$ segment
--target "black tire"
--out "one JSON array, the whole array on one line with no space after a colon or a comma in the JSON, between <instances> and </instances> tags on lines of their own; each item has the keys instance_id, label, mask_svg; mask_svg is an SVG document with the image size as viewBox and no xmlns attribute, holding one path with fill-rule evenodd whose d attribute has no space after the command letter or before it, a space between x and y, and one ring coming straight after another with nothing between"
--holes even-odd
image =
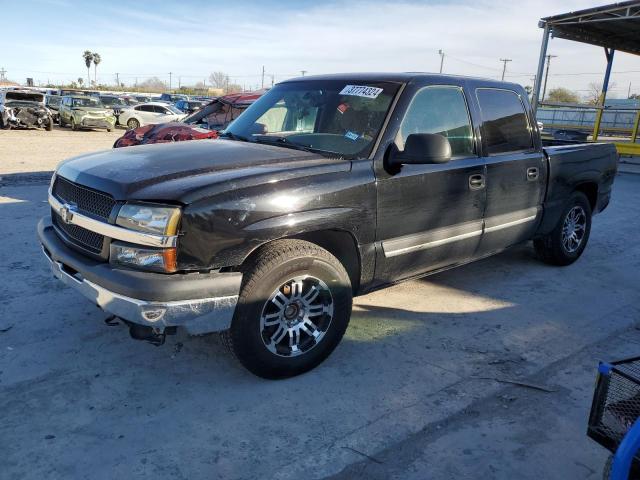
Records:
<instances>
[{"instance_id":1,"label":"black tire","mask_svg":"<svg viewBox=\"0 0 640 480\"><path fill-rule=\"evenodd\" d=\"M547 263L558 266L566 266L571 264L579 258L587 245L590 234L592 217L592 212L590 202L584 193L580 192L573 192L566 204L563 210L557 225L552 232L547 235L534 240L534 246L537 253L540 258ZM565 223L569 221L568 217L576 212L578 212L578 217L584 220L583 228L577 246L575 242L570 242L567 246L567 236L563 234ZM577 235L579 230L575 230Z\"/></svg>"},{"instance_id":2,"label":"black tire","mask_svg":"<svg viewBox=\"0 0 640 480\"><path fill-rule=\"evenodd\" d=\"M53 119L52 117L48 117L48 122L45 127L46 131L52 131L53 129Z\"/></svg>"},{"instance_id":3,"label":"black tire","mask_svg":"<svg viewBox=\"0 0 640 480\"><path fill-rule=\"evenodd\" d=\"M140 123L137 119L133 118L132 118L127 121L127 129L132 130L140 127Z\"/></svg>"},{"instance_id":4,"label":"black tire","mask_svg":"<svg viewBox=\"0 0 640 480\"><path fill-rule=\"evenodd\" d=\"M299 240L280 240L272 243L261 249L243 269L244 276L237 306L230 330L222 333L223 341L243 366L256 375L268 379L285 378L298 375L314 368L327 358L341 340L348 325L352 306L352 289L349 277L342 264L326 250L312 243ZM279 292L288 293L293 304L296 298L307 298L313 295L312 289L320 292L313 297L324 313L314 315L311 331L315 334L308 336L306 326L302 326L303 331L298 330L297 336L290 333L283 338L281 345L273 342L281 325L263 326L261 320L268 310L276 305L271 298ZM305 325L304 305L300 307L288 321ZM301 284L299 296L295 294L291 281L301 278L300 282L311 282L305 295ZM287 308L281 308L280 323L286 320ZM295 337L298 341L295 350L287 351ZM267 345L266 338L270 338L269 345L278 352L272 351ZM332 315L326 313L330 302Z\"/></svg>"},{"instance_id":5,"label":"black tire","mask_svg":"<svg viewBox=\"0 0 640 480\"><path fill-rule=\"evenodd\" d=\"M62 118L62 115L59 115L58 118L58 124L60 128L63 128L65 126Z\"/></svg>"},{"instance_id":6,"label":"black tire","mask_svg":"<svg viewBox=\"0 0 640 480\"><path fill-rule=\"evenodd\" d=\"M71 127L73 131L78 131L78 127L75 121L74 117L72 117L71 120Z\"/></svg>"}]
</instances>

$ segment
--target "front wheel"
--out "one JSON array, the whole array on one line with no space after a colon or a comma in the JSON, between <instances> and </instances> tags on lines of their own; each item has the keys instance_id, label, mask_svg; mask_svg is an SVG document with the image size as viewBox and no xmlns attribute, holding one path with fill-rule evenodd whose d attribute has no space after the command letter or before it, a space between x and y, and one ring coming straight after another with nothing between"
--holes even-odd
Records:
<instances>
[{"instance_id":1,"label":"front wheel","mask_svg":"<svg viewBox=\"0 0 640 480\"><path fill-rule=\"evenodd\" d=\"M547 235L534 240L534 247L542 260L550 264L561 266L566 266L576 261L581 255L585 248L589 238L591 226L592 214L590 202L583 192L574 192L568 200L557 224L553 231Z\"/></svg>"},{"instance_id":2,"label":"front wheel","mask_svg":"<svg viewBox=\"0 0 640 480\"><path fill-rule=\"evenodd\" d=\"M349 276L340 262L326 250L309 242L298 240L281 240L264 247L244 269L244 277L235 314L230 330L223 333L223 339L231 351L246 368L258 376L271 379L291 377L308 371L326 359L340 341L349 323L352 304L352 291Z\"/></svg>"},{"instance_id":3,"label":"front wheel","mask_svg":"<svg viewBox=\"0 0 640 480\"><path fill-rule=\"evenodd\" d=\"M75 117L71 117L71 127L73 131L77 131L78 129L78 127L74 118Z\"/></svg>"},{"instance_id":4,"label":"front wheel","mask_svg":"<svg viewBox=\"0 0 640 480\"><path fill-rule=\"evenodd\" d=\"M140 127L140 124L138 120L134 118L132 118L127 121L127 125L128 129L132 130Z\"/></svg>"}]
</instances>

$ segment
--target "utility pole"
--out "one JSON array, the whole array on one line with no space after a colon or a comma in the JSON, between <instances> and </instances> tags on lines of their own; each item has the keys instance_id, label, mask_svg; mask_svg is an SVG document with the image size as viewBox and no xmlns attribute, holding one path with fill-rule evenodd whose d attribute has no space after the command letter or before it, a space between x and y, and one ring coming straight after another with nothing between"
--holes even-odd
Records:
<instances>
[{"instance_id":1,"label":"utility pole","mask_svg":"<svg viewBox=\"0 0 640 480\"><path fill-rule=\"evenodd\" d=\"M3 66L0 70L0 81L4 81L6 80L5 76L7 72Z\"/></svg>"},{"instance_id":2,"label":"utility pole","mask_svg":"<svg viewBox=\"0 0 640 480\"><path fill-rule=\"evenodd\" d=\"M443 65L445 54L445 53L441 48L438 52L441 58L440 67L440 74L442 74L443 70Z\"/></svg>"},{"instance_id":3,"label":"utility pole","mask_svg":"<svg viewBox=\"0 0 640 480\"><path fill-rule=\"evenodd\" d=\"M116 80L117 86L119 89L120 85L119 78L119 73L114 74L116 75Z\"/></svg>"},{"instance_id":4,"label":"utility pole","mask_svg":"<svg viewBox=\"0 0 640 480\"><path fill-rule=\"evenodd\" d=\"M181 88L181 78L179 75L179 85L178 90L182 89Z\"/></svg>"},{"instance_id":5,"label":"utility pole","mask_svg":"<svg viewBox=\"0 0 640 480\"><path fill-rule=\"evenodd\" d=\"M631 82L629 82L628 93L627 99L628 97L628 100L631 96Z\"/></svg>"},{"instance_id":6,"label":"utility pole","mask_svg":"<svg viewBox=\"0 0 640 480\"><path fill-rule=\"evenodd\" d=\"M261 87L263 90L264 86L265 69L264 65L263 64L262 69L262 80L261 85L262 85Z\"/></svg>"},{"instance_id":7,"label":"utility pole","mask_svg":"<svg viewBox=\"0 0 640 480\"><path fill-rule=\"evenodd\" d=\"M500 59L500 61L504 63L503 64L502 79L500 80L504 81L506 71L507 63L512 61L512 59L505 59Z\"/></svg>"},{"instance_id":8,"label":"utility pole","mask_svg":"<svg viewBox=\"0 0 640 480\"><path fill-rule=\"evenodd\" d=\"M307 72L307 70L301 70L301 76L304 77Z\"/></svg>"},{"instance_id":9,"label":"utility pole","mask_svg":"<svg viewBox=\"0 0 640 480\"><path fill-rule=\"evenodd\" d=\"M172 87L172 72L168 72L169 76L169 91L171 91Z\"/></svg>"},{"instance_id":10,"label":"utility pole","mask_svg":"<svg viewBox=\"0 0 640 480\"><path fill-rule=\"evenodd\" d=\"M544 82L543 87L543 91L541 99L541 102L543 102L545 98L546 92L547 83L549 72L551 58L555 58L558 56L556 55L548 55L546 56L547 60L547 65Z\"/></svg>"}]
</instances>

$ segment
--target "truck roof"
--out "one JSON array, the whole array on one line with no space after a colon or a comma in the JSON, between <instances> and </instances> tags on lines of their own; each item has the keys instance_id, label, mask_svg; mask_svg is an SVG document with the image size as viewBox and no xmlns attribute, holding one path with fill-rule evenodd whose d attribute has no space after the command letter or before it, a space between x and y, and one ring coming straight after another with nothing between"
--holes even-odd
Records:
<instances>
[{"instance_id":1,"label":"truck roof","mask_svg":"<svg viewBox=\"0 0 640 480\"><path fill-rule=\"evenodd\" d=\"M310 75L302 77L297 77L286 80L280 83L285 83L299 81L326 80L334 80L357 81L363 82L370 81L407 83L413 80L426 80L436 82L443 79L454 79L463 80L469 82L476 82L483 85L502 86L517 86L521 88L519 84L491 79L486 78L456 75L428 73L429 72L365 72L361 73L342 73L318 75Z\"/></svg>"}]
</instances>

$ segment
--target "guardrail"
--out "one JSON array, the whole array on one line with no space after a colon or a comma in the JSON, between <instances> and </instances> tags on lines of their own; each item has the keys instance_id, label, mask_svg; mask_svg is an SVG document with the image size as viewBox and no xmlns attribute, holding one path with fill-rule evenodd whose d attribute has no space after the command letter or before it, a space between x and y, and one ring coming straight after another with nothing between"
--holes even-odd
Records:
<instances>
[{"instance_id":1,"label":"guardrail","mask_svg":"<svg viewBox=\"0 0 640 480\"><path fill-rule=\"evenodd\" d=\"M629 142L616 142L617 151L622 155L640 155L640 146L637 142L640 123L640 109L608 106L571 104L544 103L537 109L537 120L543 123L545 130L567 129L592 132L593 141L597 141L600 134L628 136Z\"/></svg>"}]
</instances>

